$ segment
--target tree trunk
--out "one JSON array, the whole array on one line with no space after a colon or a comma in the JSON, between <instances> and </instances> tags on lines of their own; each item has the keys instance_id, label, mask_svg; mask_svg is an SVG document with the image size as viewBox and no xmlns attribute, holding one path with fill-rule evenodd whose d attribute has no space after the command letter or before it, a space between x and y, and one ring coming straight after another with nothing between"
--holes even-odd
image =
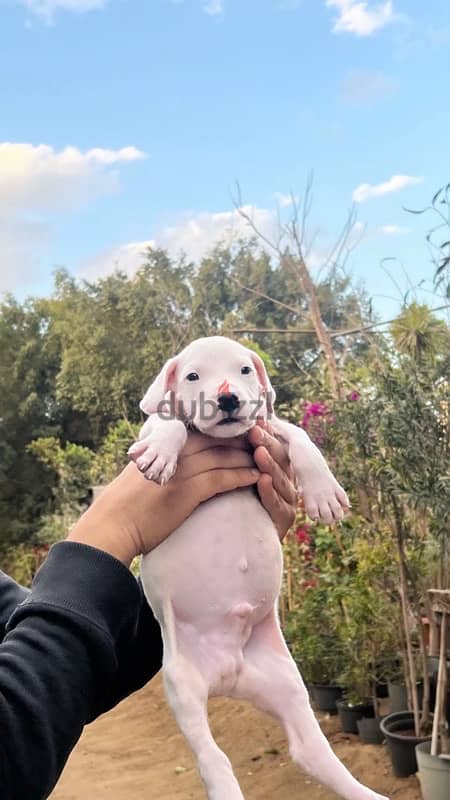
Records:
<instances>
[{"instance_id":1,"label":"tree trunk","mask_svg":"<svg viewBox=\"0 0 450 800\"><path fill-rule=\"evenodd\" d=\"M288 256L292 266L297 273L301 289L307 299L308 307L314 329L326 360L332 396L336 400L342 399L342 391L341 382L330 335L323 321L317 297L316 289L302 254L297 257Z\"/></svg>"}]
</instances>

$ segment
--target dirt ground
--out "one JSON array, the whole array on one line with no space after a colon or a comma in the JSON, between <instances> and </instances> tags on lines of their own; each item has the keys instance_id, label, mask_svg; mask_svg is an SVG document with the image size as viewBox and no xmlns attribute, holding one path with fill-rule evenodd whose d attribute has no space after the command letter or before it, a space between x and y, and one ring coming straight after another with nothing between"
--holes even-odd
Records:
<instances>
[{"instance_id":1,"label":"dirt ground","mask_svg":"<svg viewBox=\"0 0 450 800\"><path fill-rule=\"evenodd\" d=\"M202 800L205 796L190 753L166 705L160 676L142 691L123 702L117 708L88 727L69 761L57 787L51 796L52 800L189 800ZM210 702L211 726L216 740L230 758L247 800L336 800L336 795L314 783L290 761L283 732L271 719L245 704L223 699ZM361 745L356 737L340 733L337 719L324 718L320 721L336 752L357 778L393 800L421 800L418 780L414 777L404 780L393 779L388 757L383 747Z\"/></svg>"}]
</instances>

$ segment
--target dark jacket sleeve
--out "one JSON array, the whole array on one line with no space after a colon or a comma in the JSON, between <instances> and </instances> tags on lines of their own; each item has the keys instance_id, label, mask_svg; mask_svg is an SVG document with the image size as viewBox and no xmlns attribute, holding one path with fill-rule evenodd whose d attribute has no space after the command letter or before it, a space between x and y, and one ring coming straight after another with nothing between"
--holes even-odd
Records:
<instances>
[{"instance_id":1,"label":"dark jacket sleeve","mask_svg":"<svg viewBox=\"0 0 450 800\"><path fill-rule=\"evenodd\" d=\"M4 638L6 625L10 617L17 606L27 598L29 591L18 584L0 570L0 644Z\"/></svg>"},{"instance_id":2,"label":"dark jacket sleeve","mask_svg":"<svg viewBox=\"0 0 450 800\"><path fill-rule=\"evenodd\" d=\"M140 585L120 562L100 550L73 542L62 542L54 546L36 576L30 594L10 581L2 581L0 589L6 593L0 605L4 616L14 607L6 626L6 634L0 646L0 783L2 800L44 800L52 790L84 726L128 694L146 683L160 669L162 653L160 629L145 601Z\"/></svg>"}]
</instances>

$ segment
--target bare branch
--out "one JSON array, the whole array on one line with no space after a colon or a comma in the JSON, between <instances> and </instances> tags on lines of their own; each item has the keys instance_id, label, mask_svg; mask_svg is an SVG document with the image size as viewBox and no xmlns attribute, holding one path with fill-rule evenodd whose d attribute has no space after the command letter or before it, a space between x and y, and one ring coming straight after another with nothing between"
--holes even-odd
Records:
<instances>
[{"instance_id":1,"label":"bare branch","mask_svg":"<svg viewBox=\"0 0 450 800\"><path fill-rule=\"evenodd\" d=\"M258 290L249 287L243 284L237 279L233 277L232 281L238 285L242 289L252 294L256 295L290 311L300 316L303 314L303 311L297 307L291 306L268 295Z\"/></svg>"},{"instance_id":2,"label":"bare branch","mask_svg":"<svg viewBox=\"0 0 450 800\"><path fill-rule=\"evenodd\" d=\"M291 329L244 327L246 328L230 329L234 333L274 333L298 335L315 335L315 329ZM371 331L384 326L392 324L397 318L378 322L370 325L340 330L328 330L329 338L337 338L350 335L355 335ZM450 304L446 304L429 310L432 313L449 309Z\"/></svg>"}]
</instances>

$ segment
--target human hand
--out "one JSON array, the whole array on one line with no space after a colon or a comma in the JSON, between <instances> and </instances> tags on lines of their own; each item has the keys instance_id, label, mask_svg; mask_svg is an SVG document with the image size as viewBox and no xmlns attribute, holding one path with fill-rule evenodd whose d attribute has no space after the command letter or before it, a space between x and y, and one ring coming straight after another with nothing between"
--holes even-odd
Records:
<instances>
[{"instance_id":1,"label":"human hand","mask_svg":"<svg viewBox=\"0 0 450 800\"><path fill-rule=\"evenodd\" d=\"M248 434L248 441L243 437L225 440L196 433L190 433L175 474L163 488L145 479L134 464L129 464L112 483L107 486L99 497L77 523L68 538L103 549L129 566L135 555L148 552L158 545L190 515L198 505L215 495L255 484L262 503L271 517L282 540L294 520L296 496L288 457L284 447L272 436L266 426L265 430L255 426ZM253 454L249 451L248 442L255 450Z\"/></svg>"},{"instance_id":2,"label":"human hand","mask_svg":"<svg viewBox=\"0 0 450 800\"><path fill-rule=\"evenodd\" d=\"M106 551L128 565L136 555L148 552L158 545L189 516L199 504L218 494L255 484L262 477L244 439L222 440L191 432L179 461L176 473L164 487L147 480L139 471L134 463L129 464L112 483L105 488L99 497L78 521L68 538Z\"/></svg>"},{"instance_id":3,"label":"human hand","mask_svg":"<svg viewBox=\"0 0 450 800\"><path fill-rule=\"evenodd\" d=\"M254 448L254 460L261 474L257 483L258 494L262 503L272 520L282 541L295 520L297 504L297 494L294 482L294 473L290 463L287 448L272 435L270 425L259 419L257 425L248 432L248 440Z\"/></svg>"}]
</instances>

